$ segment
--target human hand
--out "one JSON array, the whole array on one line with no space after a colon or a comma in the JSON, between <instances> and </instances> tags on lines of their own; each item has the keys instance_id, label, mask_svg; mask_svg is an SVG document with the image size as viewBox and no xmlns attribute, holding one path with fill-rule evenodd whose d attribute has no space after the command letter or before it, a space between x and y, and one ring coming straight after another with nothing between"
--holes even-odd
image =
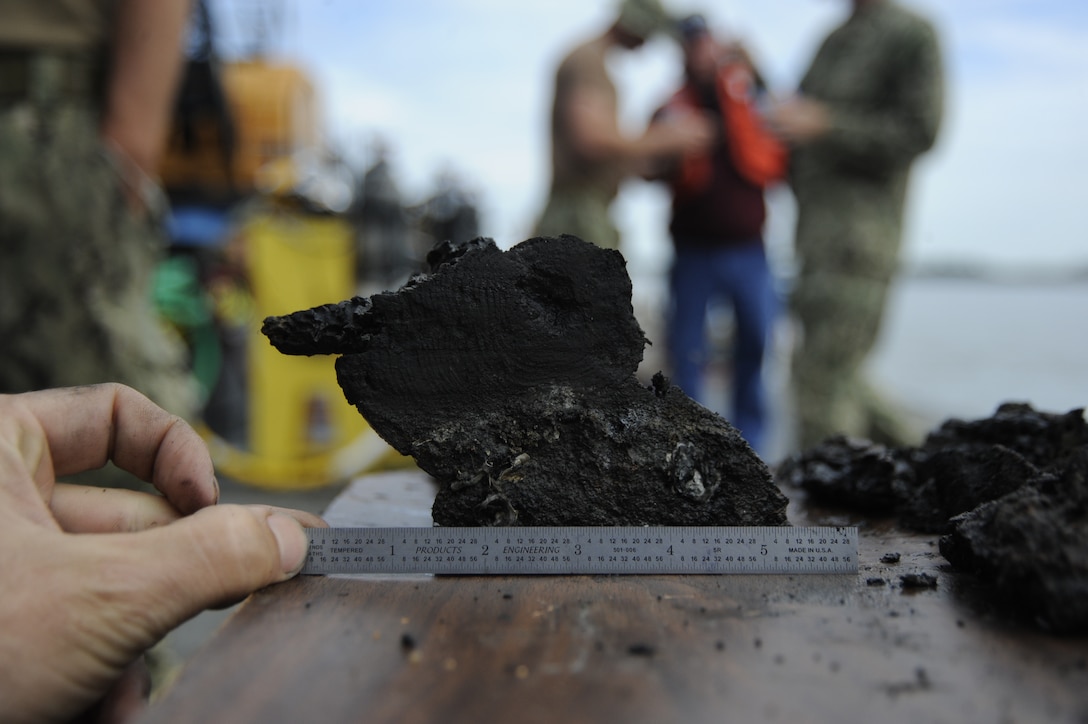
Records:
<instances>
[{"instance_id":1,"label":"human hand","mask_svg":"<svg viewBox=\"0 0 1088 724\"><path fill-rule=\"evenodd\" d=\"M665 120L650 127L647 136L654 151L653 156L678 156L683 154L704 152L714 144L718 136L717 122L712 115L700 112L687 111L670 113Z\"/></svg>"},{"instance_id":2,"label":"human hand","mask_svg":"<svg viewBox=\"0 0 1088 724\"><path fill-rule=\"evenodd\" d=\"M831 129L831 117L829 109L822 103L799 95L771 105L765 115L764 120L768 127L784 142L791 145L804 145L826 134Z\"/></svg>"},{"instance_id":3,"label":"human hand","mask_svg":"<svg viewBox=\"0 0 1088 724\"><path fill-rule=\"evenodd\" d=\"M718 118L710 113L698 113L681 117L677 122L675 129L680 139L681 151L685 153L697 153L705 151L715 143L718 137Z\"/></svg>"},{"instance_id":4,"label":"human hand","mask_svg":"<svg viewBox=\"0 0 1088 724\"><path fill-rule=\"evenodd\" d=\"M0 720L7 722L67 720L92 706L114 688L114 702L121 708L134 704L123 692L141 693L124 674L152 646L176 626L208 607L230 603L261 587L294 576L302 566L308 545L302 526L323 527L325 522L311 514L263 506L216 506L218 488L207 449L193 429L126 386L109 384L0 396L0 624ZM56 477L102 466L107 460L153 484L163 496L56 483Z\"/></svg>"}]
</instances>

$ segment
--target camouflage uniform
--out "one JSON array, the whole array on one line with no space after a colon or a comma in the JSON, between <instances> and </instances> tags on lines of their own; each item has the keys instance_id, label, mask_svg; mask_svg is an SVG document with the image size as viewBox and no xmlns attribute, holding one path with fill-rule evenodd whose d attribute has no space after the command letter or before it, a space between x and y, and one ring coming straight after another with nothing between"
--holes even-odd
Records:
<instances>
[{"instance_id":1,"label":"camouflage uniform","mask_svg":"<svg viewBox=\"0 0 1088 724\"><path fill-rule=\"evenodd\" d=\"M151 306L151 277L167 243L161 226L165 205L150 203L147 214L137 218L128 205L117 161L101 143L99 129L107 41L115 7L112 0L54 0L32 3L0 2L0 208L0 393L110 381L127 383L175 414L192 419L197 410L197 390L181 340L168 335ZM143 488L148 487L112 465L74 477L87 484ZM176 659L167 642L160 642L148 654L148 665L156 688L167 679ZM154 191L146 188L144 202L155 201Z\"/></svg>"},{"instance_id":2,"label":"camouflage uniform","mask_svg":"<svg viewBox=\"0 0 1088 724\"><path fill-rule=\"evenodd\" d=\"M836 432L887 440L902 434L894 417L861 380L861 367L878 336L889 286L897 268L908 179L913 160L933 145L942 113L943 87L940 54L936 33L927 21L889 1L863 7L825 40L800 86L803 94L829 106L833 126L826 135L796 150L791 161L791 183L799 206L795 242L800 270L791 303L804 331L792 365L802 447L807 447Z\"/></svg>"},{"instance_id":3,"label":"camouflage uniform","mask_svg":"<svg viewBox=\"0 0 1088 724\"><path fill-rule=\"evenodd\" d=\"M562 61L557 71L551 124L553 177L548 201L535 230L536 235L551 236L571 234L606 248L618 248L620 235L610 216L610 207L616 196L625 171L614 159L585 158L575 146L564 120L572 93L578 88L588 88L611 107L614 116L617 111L617 90L606 69L606 54L608 47L598 39L587 42L576 48Z\"/></svg>"},{"instance_id":4,"label":"camouflage uniform","mask_svg":"<svg viewBox=\"0 0 1088 724\"><path fill-rule=\"evenodd\" d=\"M0 340L0 393L109 381L123 382L143 392L170 411L188 418L196 412L196 389L180 339L169 336L153 311L150 292L152 270L166 247L161 225L162 207L138 218L127 205L116 161L103 146L98 133L104 47L78 47L76 42L45 48L13 46L8 27L0 40ZM90 13L91 4L68 3Z\"/></svg>"}]
</instances>

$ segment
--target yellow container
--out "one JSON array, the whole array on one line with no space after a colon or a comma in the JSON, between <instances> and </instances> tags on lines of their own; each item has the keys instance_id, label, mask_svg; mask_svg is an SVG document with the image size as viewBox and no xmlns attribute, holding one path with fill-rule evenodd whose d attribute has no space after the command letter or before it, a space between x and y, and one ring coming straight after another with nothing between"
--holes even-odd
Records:
<instances>
[{"instance_id":1,"label":"yellow container","mask_svg":"<svg viewBox=\"0 0 1088 724\"><path fill-rule=\"evenodd\" d=\"M213 438L208 442L218 469L228 476L263 487L283 489L311 488L338 482L374 466L393 451L368 426L360 413L346 402L336 381L333 356L298 357L280 354L259 331L261 321L268 315L281 315L322 304L339 302L353 295L354 263L350 228L342 219L305 214L295 211L272 211L254 216L242 225L248 273L255 305L255 320L247 339L249 438L248 450L241 451Z\"/></svg>"},{"instance_id":2,"label":"yellow container","mask_svg":"<svg viewBox=\"0 0 1088 724\"><path fill-rule=\"evenodd\" d=\"M193 148L183 148L178 130L172 130L159 170L164 186L168 189L198 188L208 192L248 194L253 191L259 171L270 163L288 162L297 152L320 149L318 129L317 93L307 74L300 68L288 63L249 60L223 64L222 73L224 92L234 126L234 143L230 177L223 159L218 127L213 119L198 119L191 131L194 137Z\"/></svg>"}]
</instances>

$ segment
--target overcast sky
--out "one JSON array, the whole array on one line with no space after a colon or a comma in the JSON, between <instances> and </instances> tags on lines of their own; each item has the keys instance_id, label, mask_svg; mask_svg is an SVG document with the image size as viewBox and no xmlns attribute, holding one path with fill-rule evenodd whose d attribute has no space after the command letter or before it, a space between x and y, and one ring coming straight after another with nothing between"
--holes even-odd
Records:
<instances>
[{"instance_id":1,"label":"overcast sky","mask_svg":"<svg viewBox=\"0 0 1088 724\"><path fill-rule=\"evenodd\" d=\"M606 27L615 5L609 0L281 0L282 13L267 42L271 56L295 61L310 73L320 92L323 123L330 141L350 155L361 156L376 135L388 140L404 192L413 202L426 195L437 171L452 167L480 196L484 232L506 247L527 238L543 202L548 181L547 120L555 62L576 42ZM905 255L912 260L977 260L1016 264L1088 264L1088 144L1082 139L1088 123L1088 4L1083 0L901 0L934 20L943 39L947 76L947 113L937 148L919 164L910 199ZM701 3L675 0L675 11L702 11L721 33L740 36L753 52L776 93L791 93L825 33L845 16L847 0L725 0ZM662 39L635 53L617 54L612 67L623 98L623 123L634 133L678 81L678 51ZM632 266L660 264L668 259L666 194L654 185L634 181L625 188L616 212ZM211 0L228 53L241 53L250 32L257 0ZM779 254L789 244L791 201L786 191L774 192L768 233Z\"/></svg>"}]
</instances>

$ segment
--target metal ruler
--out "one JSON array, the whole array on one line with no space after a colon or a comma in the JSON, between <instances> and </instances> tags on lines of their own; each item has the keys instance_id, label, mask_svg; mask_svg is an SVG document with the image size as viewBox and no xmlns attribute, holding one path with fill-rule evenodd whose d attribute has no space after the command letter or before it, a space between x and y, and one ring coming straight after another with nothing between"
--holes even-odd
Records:
<instances>
[{"instance_id":1,"label":"metal ruler","mask_svg":"<svg viewBox=\"0 0 1088 724\"><path fill-rule=\"evenodd\" d=\"M376 527L307 529L311 547L302 574L415 573L476 575L647 574L807 574L858 572L856 527L566 527L552 526L497 528L467 527Z\"/></svg>"}]
</instances>

